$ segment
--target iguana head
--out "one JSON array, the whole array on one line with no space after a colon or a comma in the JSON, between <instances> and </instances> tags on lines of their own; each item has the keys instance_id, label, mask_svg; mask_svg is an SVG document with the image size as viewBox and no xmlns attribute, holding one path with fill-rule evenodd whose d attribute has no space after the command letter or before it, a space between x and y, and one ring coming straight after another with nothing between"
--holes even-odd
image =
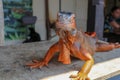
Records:
<instances>
[{"instance_id":1,"label":"iguana head","mask_svg":"<svg viewBox=\"0 0 120 80\"><path fill-rule=\"evenodd\" d=\"M75 15L75 14L68 12L59 12L57 16L56 27L56 31L60 38L66 39L68 37L69 38L76 35L77 29L76 28Z\"/></svg>"},{"instance_id":2,"label":"iguana head","mask_svg":"<svg viewBox=\"0 0 120 80\"><path fill-rule=\"evenodd\" d=\"M75 28L76 26L75 18L75 14L74 14L70 12L59 12L57 16L57 19L56 28L63 28L63 29L67 28L72 29L70 28Z\"/></svg>"}]
</instances>

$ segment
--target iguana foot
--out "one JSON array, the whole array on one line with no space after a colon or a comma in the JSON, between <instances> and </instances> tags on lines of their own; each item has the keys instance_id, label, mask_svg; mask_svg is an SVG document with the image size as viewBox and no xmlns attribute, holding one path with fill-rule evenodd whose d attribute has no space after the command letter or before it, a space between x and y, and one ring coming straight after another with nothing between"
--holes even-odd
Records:
<instances>
[{"instance_id":1,"label":"iguana foot","mask_svg":"<svg viewBox=\"0 0 120 80\"><path fill-rule=\"evenodd\" d=\"M30 67L31 68L42 68L43 66L47 66L49 65L45 63L47 62L43 61L34 60L32 61L33 63L26 64L26 66Z\"/></svg>"},{"instance_id":2,"label":"iguana foot","mask_svg":"<svg viewBox=\"0 0 120 80\"><path fill-rule=\"evenodd\" d=\"M72 75L70 76L71 80L90 80L90 78L84 73L81 72L77 75Z\"/></svg>"}]
</instances>

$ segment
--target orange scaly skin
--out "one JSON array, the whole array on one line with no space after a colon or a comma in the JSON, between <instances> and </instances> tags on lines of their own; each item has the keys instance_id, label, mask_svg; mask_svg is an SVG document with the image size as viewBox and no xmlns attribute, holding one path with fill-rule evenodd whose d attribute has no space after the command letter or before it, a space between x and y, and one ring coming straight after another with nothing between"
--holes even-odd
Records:
<instances>
[{"instance_id":1,"label":"orange scaly skin","mask_svg":"<svg viewBox=\"0 0 120 80\"><path fill-rule=\"evenodd\" d=\"M63 22L63 23L59 21L60 15L58 15L58 20L57 18L56 25L57 27L56 32L60 38L59 41L52 46L50 48L46 54L43 60L41 61L33 60L33 63L29 64L26 65L32 68L40 68L44 66L47 66L49 62L53 56L56 52L60 52L58 61L62 62L64 64L70 64L71 62L70 56L72 56L84 61L85 61L84 65L83 66L80 70L77 75L72 75L69 77L73 79L71 80L90 80L90 77L89 79L88 75L91 69L94 64L94 60L92 55L96 52L110 51L111 50L116 48L120 48L120 44L115 43L117 44L111 43L112 44L107 43L97 42L99 41L94 38L96 35L96 33L95 32L91 33L89 32L83 33L82 31L78 31L76 27L76 23L74 17L76 16L72 15L71 14L71 19L70 17L71 23L68 24ZM64 15L67 15L65 12Z\"/></svg>"}]
</instances>

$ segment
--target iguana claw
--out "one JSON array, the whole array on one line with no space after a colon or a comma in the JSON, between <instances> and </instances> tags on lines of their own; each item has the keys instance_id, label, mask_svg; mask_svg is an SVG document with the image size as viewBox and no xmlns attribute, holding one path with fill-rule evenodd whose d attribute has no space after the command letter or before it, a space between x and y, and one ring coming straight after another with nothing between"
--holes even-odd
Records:
<instances>
[{"instance_id":1,"label":"iguana claw","mask_svg":"<svg viewBox=\"0 0 120 80\"><path fill-rule=\"evenodd\" d=\"M46 62L44 61L33 60L32 62L34 63L32 63L27 64L25 65L31 68L42 68L43 66L47 66Z\"/></svg>"},{"instance_id":2,"label":"iguana claw","mask_svg":"<svg viewBox=\"0 0 120 80\"><path fill-rule=\"evenodd\" d=\"M84 73L80 73L77 75L72 75L70 76L71 80L90 80L90 78Z\"/></svg>"}]
</instances>

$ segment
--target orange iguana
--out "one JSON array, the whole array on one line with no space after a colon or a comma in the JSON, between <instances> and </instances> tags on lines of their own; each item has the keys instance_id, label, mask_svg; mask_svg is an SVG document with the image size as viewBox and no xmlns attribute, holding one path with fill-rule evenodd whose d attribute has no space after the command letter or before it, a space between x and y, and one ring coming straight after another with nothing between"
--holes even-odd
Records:
<instances>
[{"instance_id":1,"label":"orange iguana","mask_svg":"<svg viewBox=\"0 0 120 80\"><path fill-rule=\"evenodd\" d=\"M81 31L77 30L76 25L75 19L75 15L71 13L67 12L59 12L57 16L56 27L56 32L59 37L59 41L55 43L55 44L50 47L45 56L43 60L41 61L33 60L33 63L26 65L32 68L40 68L44 66L47 66L49 62L53 56L56 52L59 52L59 56L58 61L62 62L64 64L70 64L71 62L70 56L77 58L86 62L84 64L78 73L77 75L71 76L69 77L72 78L74 80L91 80L88 77L88 75L91 69L94 64L93 54L96 52L100 52L114 50L112 49L119 48L120 46L120 44L108 43L104 43L100 42L95 38L94 38L96 34L94 33L92 34L88 33L84 33ZM89 36L90 35L92 36Z\"/></svg>"}]
</instances>

